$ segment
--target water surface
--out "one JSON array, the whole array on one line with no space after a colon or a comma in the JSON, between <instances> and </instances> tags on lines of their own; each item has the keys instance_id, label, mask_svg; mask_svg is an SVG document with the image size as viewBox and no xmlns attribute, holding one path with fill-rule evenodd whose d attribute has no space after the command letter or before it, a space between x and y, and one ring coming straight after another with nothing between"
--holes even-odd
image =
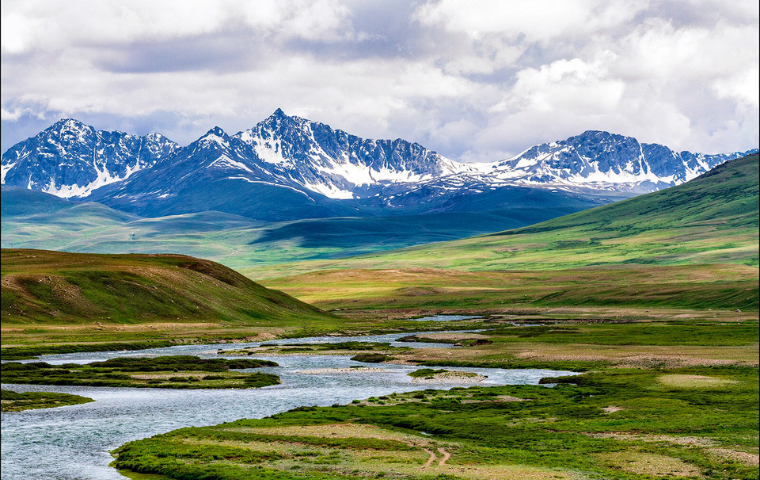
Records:
<instances>
[{"instance_id":1,"label":"water surface","mask_svg":"<svg viewBox=\"0 0 760 480\"><path fill-rule=\"evenodd\" d=\"M431 388L451 388L452 384L416 384L406 375L417 367L385 364L375 366L391 371L316 375L296 373L300 370L368 365L350 360L349 356L302 356L255 357L276 361L280 366L258 370L280 375L282 384L259 389L191 390L25 385L2 385L15 391L47 391L77 394L96 400L87 404L2 414L1 478L5 480L72 479L113 480L125 478L108 465L113 459L108 452L126 442L183 427L213 425L242 418L260 418L301 406L345 404L354 399ZM216 356L217 349L228 350L261 344L257 342L245 344L190 345L130 352L96 352L43 356L42 360L51 363L88 362L123 356L191 354L206 357ZM564 375L573 373L549 370L515 370L445 367L451 370L474 372L489 377L480 385L537 384L541 377ZM360 341L389 342L398 346L418 346L410 343L395 343L394 339L411 333L353 337L317 337L280 340L265 343L331 343L355 340ZM448 344L424 344L419 347L453 348Z\"/></svg>"}]
</instances>

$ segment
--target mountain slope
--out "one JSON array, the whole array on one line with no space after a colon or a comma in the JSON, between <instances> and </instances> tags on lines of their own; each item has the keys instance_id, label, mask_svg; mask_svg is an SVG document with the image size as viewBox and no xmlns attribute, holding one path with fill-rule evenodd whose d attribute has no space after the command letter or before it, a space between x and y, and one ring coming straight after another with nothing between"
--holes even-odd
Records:
<instances>
[{"instance_id":1,"label":"mountain slope","mask_svg":"<svg viewBox=\"0 0 760 480\"><path fill-rule=\"evenodd\" d=\"M241 268L310 259L338 258L441 241L452 240L530 224L587 208L595 204L569 195L561 203L553 202L557 195L543 190L522 188L500 189L484 195L458 195L453 197L454 207L471 211L407 215L322 218L270 223L266 223L246 217L214 211L150 218L143 218L93 202L71 202L45 193L3 186L1 239L3 248L29 248L98 253L182 253L216 261L233 268Z\"/></svg>"},{"instance_id":2,"label":"mountain slope","mask_svg":"<svg viewBox=\"0 0 760 480\"><path fill-rule=\"evenodd\" d=\"M63 119L37 135L13 146L2 154L2 184L16 186L50 193L60 197L86 197L94 190L106 185L126 179L138 171L151 168L160 160L173 154L178 145L159 134L153 133L140 137L118 132L97 130L74 119Z\"/></svg>"},{"instance_id":3,"label":"mountain slope","mask_svg":"<svg viewBox=\"0 0 760 480\"><path fill-rule=\"evenodd\" d=\"M490 192L520 187L541 188L556 195L552 202L565 202L567 192L585 195L613 194L629 196L679 184L719 164L743 154L707 155L673 151L658 144L640 144L636 139L592 130L566 140L536 146L511 159L490 163L468 164L453 161L418 144L402 140L376 140L360 138L324 124L285 114L280 109L252 128L230 136L217 126L183 149L156 134L138 138L117 132L101 132L73 120L63 120L36 136L16 145L2 155L3 183L74 198L85 197L127 212L154 217L215 210L262 220L275 221L344 216L412 214L463 211L456 198L464 196L485 198Z\"/></svg>"},{"instance_id":4,"label":"mountain slope","mask_svg":"<svg viewBox=\"0 0 760 480\"><path fill-rule=\"evenodd\" d=\"M355 209L315 192L299 189L285 183L272 181L250 158L240 152L246 146L217 127L188 146L180 149L169 159L156 165L153 169L143 171L125 181L94 192L92 199L114 208L143 216L154 217L192 213L214 210L269 221L340 216L355 214Z\"/></svg>"},{"instance_id":5,"label":"mountain slope","mask_svg":"<svg viewBox=\"0 0 760 480\"><path fill-rule=\"evenodd\" d=\"M478 237L328 262L311 262L288 266L288 271L274 267L247 271L254 279L314 270L338 268L448 268L460 270L535 270L630 264L682 265L687 264L726 263L743 264L758 268L758 155L754 154L722 165L683 185L558 218L527 227Z\"/></svg>"},{"instance_id":6,"label":"mountain slope","mask_svg":"<svg viewBox=\"0 0 760 480\"><path fill-rule=\"evenodd\" d=\"M491 165L492 175L502 179L513 179L520 183L574 187L582 186L591 189L626 191L641 193L649 192L680 184L697 176L726 161L748 155L754 151L714 155L695 154L687 151L675 152L663 145L639 143L636 139L601 131L587 131L582 134L560 141L535 146L513 158Z\"/></svg>"},{"instance_id":7,"label":"mountain slope","mask_svg":"<svg viewBox=\"0 0 760 480\"><path fill-rule=\"evenodd\" d=\"M4 326L11 324L74 324L89 323L95 320L108 324L133 324L157 322L226 322L232 325L253 324L272 326L287 324L304 324L331 320L330 316L281 292L269 290L228 268L209 261L181 255L107 255L81 254L35 250L4 250L2 254L2 321Z\"/></svg>"}]
</instances>

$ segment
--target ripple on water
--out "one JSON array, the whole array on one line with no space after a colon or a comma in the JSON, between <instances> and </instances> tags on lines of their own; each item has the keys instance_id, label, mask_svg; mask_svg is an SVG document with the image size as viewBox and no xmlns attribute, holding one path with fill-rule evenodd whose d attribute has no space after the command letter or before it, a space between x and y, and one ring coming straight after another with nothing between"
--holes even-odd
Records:
<instances>
[{"instance_id":1,"label":"ripple on water","mask_svg":"<svg viewBox=\"0 0 760 480\"><path fill-rule=\"evenodd\" d=\"M348 356L303 356L272 357L281 366L260 369L280 376L283 384L259 389L187 390L24 385L2 385L16 391L47 391L76 394L95 399L91 403L55 408L2 414L1 480L76 479L110 480L126 478L107 465L113 460L108 452L126 442L183 427L211 425L243 418L260 418L305 405L329 406L336 403L345 404L355 399L421 389L406 375L417 367L383 364L384 372L350 374L331 372L320 374L297 373L299 371L341 369L364 364L350 360ZM43 359L51 363L88 362L119 356L188 354L208 356L218 348L233 349L256 344L191 345L132 352L101 352L47 356ZM573 373L548 370L512 370L446 367L451 370L474 372L488 377L481 385L524 384L537 384L540 378ZM396 334L367 337L321 337L281 340L275 343L304 343L356 341L389 342L403 335ZM425 384L424 388L451 388L451 384ZM437 344L424 344L428 348Z\"/></svg>"}]
</instances>

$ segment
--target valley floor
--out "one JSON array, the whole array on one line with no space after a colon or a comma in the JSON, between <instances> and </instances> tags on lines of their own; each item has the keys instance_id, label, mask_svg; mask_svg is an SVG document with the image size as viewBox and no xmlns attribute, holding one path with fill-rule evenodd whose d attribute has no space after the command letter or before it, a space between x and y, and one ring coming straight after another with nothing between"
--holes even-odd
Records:
<instances>
[{"instance_id":1,"label":"valley floor","mask_svg":"<svg viewBox=\"0 0 760 480\"><path fill-rule=\"evenodd\" d=\"M322 479L371 478L412 479L665 479L758 479L758 314L718 312L660 312L648 318L605 317L605 312L565 310L556 317L541 311L441 323L452 329L475 329L479 332L439 333L411 336L408 341L462 344L454 349L375 347L371 353L387 353L387 361L421 365L483 366L507 368L546 367L580 372L577 376L543 379L542 383L556 386L457 387L450 390L429 390L371 398L331 407L303 407L260 420L241 420L212 427L186 428L124 445L115 451L115 467L134 472L163 474L168 478L269 479L317 478ZM246 349L246 354L343 354L367 351L360 343L348 345L283 346ZM422 331L435 322L416 322Z\"/></svg>"}]
</instances>

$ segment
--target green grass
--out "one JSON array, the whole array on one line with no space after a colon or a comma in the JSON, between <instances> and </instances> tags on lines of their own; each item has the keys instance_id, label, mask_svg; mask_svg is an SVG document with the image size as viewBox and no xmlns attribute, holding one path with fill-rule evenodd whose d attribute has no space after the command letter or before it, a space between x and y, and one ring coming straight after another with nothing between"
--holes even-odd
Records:
<instances>
[{"instance_id":1,"label":"green grass","mask_svg":"<svg viewBox=\"0 0 760 480\"><path fill-rule=\"evenodd\" d=\"M18 393L4 389L0 391L0 399L2 403L2 412L14 412L32 409L51 408L69 405L83 404L94 401L89 398L77 395L47 392L34 392Z\"/></svg>"},{"instance_id":2,"label":"green grass","mask_svg":"<svg viewBox=\"0 0 760 480\"><path fill-rule=\"evenodd\" d=\"M274 362L252 359L227 360L219 359L202 359L191 356L163 356L154 358L117 358L82 365L78 364L51 365L44 362L20 363L13 362L3 363L0 367L0 373L3 383L21 384L66 385L152 388L257 388L281 383L276 375L257 372L253 373L233 372L232 370L277 366Z\"/></svg>"},{"instance_id":3,"label":"green grass","mask_svg":"<svg viewBox=\"0 0 760 480\"><path fill-rule=\"evenodd\" d=\"M586 373L576 376L542 379L541 384L556 384L552 387L529 385L461 388L391 394L327 408L301 407L261 420L240 420L211 427L185 428L117 448L114 466L133 471L166 475L170 478L212 478L219 479L299 478L514 479L598 478L624 480L650 480L658 478L757 479L758 413L757 318L726 322L728 313L709 320L662 315L658 318L567 318L563 321L546 314L525 314L476 320L479 333L445 333L416 336L422 340L465 343L458 349L411 349L393 354L401 363L422 365L410 376L424 378L445 372L442 366L509 368L554 368ZM235 456L236 448L254 453L251 462ZM512 321L542 323L531 327L513 327ZM452 456L443 467L441 449ZM219 452L216 458L203 456L206 451ZM434 462L425 466L431 454L436 455Z\"/></svg>"},{"instance_id":4,"label":"green grass","mask_svg":"<svg viewBox=\"0 0 760 480\"><path fill-rule=\"evenodd\" d=\"M601 204L603 200L574 198L561 203L551 204L544 200L523 196L519 206L513 202L474 206L469 212L439 213L420 215L323 218L267 223L237 215L213 211L153 218L142 218L95 203L70 202L44 193L4 186L2 198L2 248L28 248L78 252L105 253L181 253L216 261L232 268L243 268L312 259L340 258L434 242L446 241L526 225ZM546 192L538 191L536 196L541 197Z\"/></svg>"},{"instance_id":5,"label":"green grass","mask_svg":"<svg viewBox=\"0 0 760 480\"><path fill-rule=\"evenodd\" d=\"M507 326L488 330L482 333L497 336L493 341L507 343L534 342L568 344L627 345L682 346L688 345L711 346L734 346L758 343L758 326L756 322L737 324L721 324L714 322L699 324L672 320L655 323L604 324L576 326L554 325L549 326L519 327Z\"/></svg>"},{"instance_id":6,"label":"green grass","mask_svg":"<svg viewBox=\"0 0 760 480\"><path fill-rule=\"evenodd\" d=\"M115 467L167 475L173 478L187 478L188 472L220 479L264 478L263 471L275 478L298 478L299 473L313 479L327 474L358 479L384 471L391 478L432 478L439 473L453 474L455 478L479 478L473 469L501 471L499 478L521 478L519 468L536 467L539 479L577 471L595 478L624 479L647 479L668 476L674 466L708 479L757 478L757 468L715 453L733 451L737 457L757 452L757 431L758 371L756 367L702 367L670 370L612 370L568 378L554 388L534 386L477 387L392 395L392 402L384 405L353 404L328 408L305 407L260 420L242 420L213 427L188 428L130 443L116 450ZM368 446L383 452L375 463L359 453L363 439L329 431L341 425L371 425L379 427L376 438L407 435L405 443ZM410 444L419 451L423 441L451 452L450 469L419 469L427 456L420 451L412 466L408 464ZM675 388L660 380L666 375L727 380L721 389ZM221 454L227 461L204 458L200 452L216 448L233 449L243 447L257 455L253 462ZM636 473L638 458L655 470L655 475ZM310 438L302 433L312 426L324 432L324 437ZM295 456L310 447L312 456ZM262 445L270 445L270 452L261 451ZM694 476L675 474L676 479ZM194 447L198 454L185 454Z\"/></svg>"},{"instance_id":7,"label":"green grass","mask_svg":"<svg viewBox=\"0 0 760 480\"><path fill-rule=\"evenodd\" d=\"M198 341L211 343L215 341L254 338L261 332L268 334L305 329L316 331L333 331L343 327L344 321L280 292L265 288L231 269L210 261L181 255L107 255L28 250L2 250L2 302L3 352L13 357L90 350L143 348ZM5 351L5 347L34 347L30 350Z\"/></svg>"},{"instance_id":8,"label":"green grass","mask_svg":"<svg viewBox=\"0 0 760 480\"><path fill-rule=\"evenodd\" d=\"M147 322L208 320L253 323L264 321L301 319L324 320L329 316L280 292L268 290L234 271L213 262L180 255L103 255L27 250L2 250L2 319L4 325L16 323L80 323L93 320L111 323L142 323Z\"/></svg>"},{"instance_id":9,"label":"green grass","mask_svg":"<svg viewBox=\"0 0 760 480\"><path fill-rule=\"evenodd\" d=\"M381 310L432 312L445 310L477 313L529 308L545 310L552 307L607 308L636 308L641 310L680 309L757 311L760 298L757 268L743 265L712 264L672 266L634 265L591 267L565 270L479 271L472 272L447 269L429 269L403 268L319 271L290 277L261 280L266 286L287 292L297 298L326 310L356 311Z\"/></svg>"},{"instance_id":10,"label":"green grass","mask_svg":"<svg viewBox=\"0 0 760 480\"><path fill-rule=\"evenodd\" d=\"M359 353L362 356L366 356L379 355L371 352L379 352L380 357L387 358L386 353L401 352L407 352L411 349L407 347L391 347L389 343L385 342L372 343L370 342L348 341L349 342L329 343L295 343L282 345L272 344L263 344L258 347L248 347L237 350L225 350L223 355L300 355L305 353L311 355L346 355Z\"/></svg>"},{"instance_id":11,"label":"green grass","mask_svg":"<svg viewBox=\"0 0 760 480\"><path fill-rule=\"evenodd\" d=\"M436 370L428 368L422 368L424 369L419 369L409 373L407 375L413 378L433 378L433 376L440 373L444 373L449 371L444 369L440 369Z\"/></svg>"},{"instance_id":12,"label":"green grass","mask_svg":"<svg viewBox=\"0 0 760 480\"><path fill-rule=\"evenodd\" d=\"M561 217L534 225L498 233L449 242L445 242L339 260L302 262L293 265L243 269L243 273L253 278L261 279L327 269L435 268L473 271L494 270L555 270L616 265L659 265L738 264L758 269L758 154L728 162L697 178L679 186Z\"/></svg>"}]
</instances>

